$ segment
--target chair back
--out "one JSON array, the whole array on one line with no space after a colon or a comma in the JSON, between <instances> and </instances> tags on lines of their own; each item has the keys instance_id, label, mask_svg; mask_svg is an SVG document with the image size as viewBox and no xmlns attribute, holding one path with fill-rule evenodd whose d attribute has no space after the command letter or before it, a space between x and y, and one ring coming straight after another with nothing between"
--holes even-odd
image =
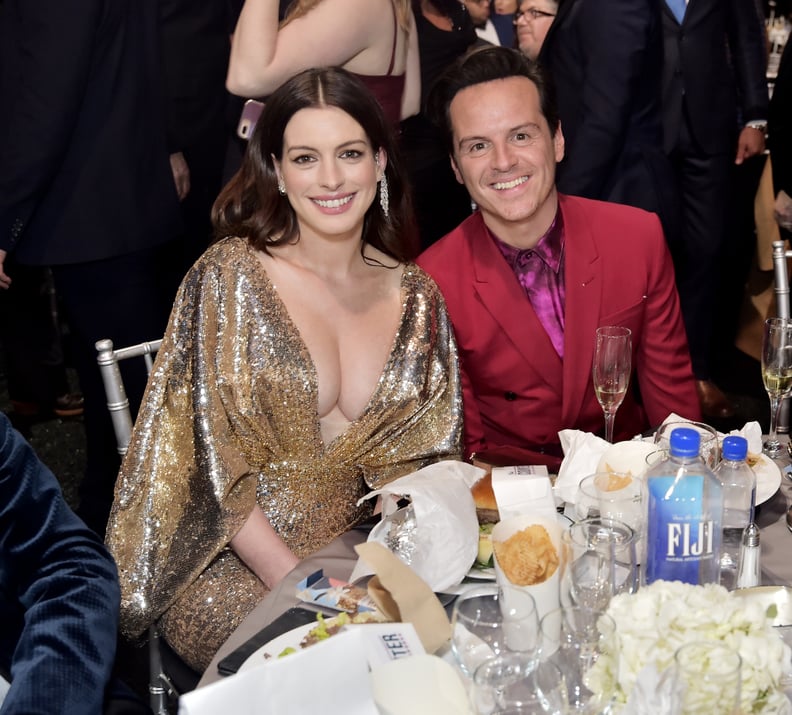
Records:
<instances>
[{"instance_id":1,"label":"chair back","mask_svg":"<svg viewBox=\"0 0 792 715\"><path fill-rule=\"evenodd\" d=\"M98 353L97 360L103 380L108 406L117 443L117 449L122 458L125 454L132 434L132 420L130 407L119 366L119 361L135 357L142 357L145 363L147 371L150 375L153 365L153 356L160 348L162 340L155 340L114 350L113 342L109 339L104 339L96 342L95 346Z\"/></svg>"},{"instance_id":2,"label":"chair back","mask_svg":"<svg viewBox=\"0 0 792 715\"><path fill-rule=\"evenodd\" d=\"M788 258L792 258L792 250L786 250L784 241L773 241L774 290L776 298L777 310L777 316L780 318L790 318L790 288L787 261Z\"/></svg>"}]
</instances>

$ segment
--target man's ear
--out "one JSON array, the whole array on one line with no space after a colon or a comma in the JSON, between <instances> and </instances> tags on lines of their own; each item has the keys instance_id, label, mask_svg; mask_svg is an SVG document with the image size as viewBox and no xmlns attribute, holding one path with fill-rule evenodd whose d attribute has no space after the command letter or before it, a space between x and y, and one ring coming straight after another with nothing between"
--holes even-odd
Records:
<instances>
[{"instance_id":1,"label":"man's ear","mask_svg":"<svg viewBox=\"0 0 792 715\"><path fill-rule=\"evenodd\" d=\"M555 154L556 163L559 163L564 158L565 152L565 142L560 121L553 138Z\"/></svg>"},{"instance_id":2,"label":"man's ear","mask_svg":"<svg viewBox=\"0 0 792 715\"><path fill-rule=\"evenodd\" d=\"M453 155L449 155L450 164L455 176L458 183L464 185L464 180L462 175L458 167L455 159Z\"/></svg>"}]
</instances>

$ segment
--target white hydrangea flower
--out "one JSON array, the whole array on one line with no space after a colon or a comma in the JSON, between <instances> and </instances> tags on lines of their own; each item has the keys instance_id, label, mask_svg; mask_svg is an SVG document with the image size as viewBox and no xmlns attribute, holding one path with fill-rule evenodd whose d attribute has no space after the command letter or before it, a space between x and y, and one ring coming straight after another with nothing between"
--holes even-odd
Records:
<instances>
[{"instance_id":1,"label":"white hydrangea flower","mask_svg":"<svg viewBox=\"0 0 792 715\"><path fill-rule=\"evenodd\" d=\"M613 597L607 612L617 625L614 633L604 634L603 654L587 675L588 686L597 693L615 693L616 711L625 704L640 674L651 672L662 673L673 666L675 652L684 644L696 641L716 641L739 653L742 659L741 680L741 711L754 715L786 712L789 704L780 686L780 679L790 663L790 650L777 633L760 604L739 599L720 585L695 586L678 582L658 581L634 593ZM702 678L693 677L689 686L690 705L684 712L699 715L720 713L719 693ZM645 669L651 663L654 667Z\"/></svg>"}]
</instances>

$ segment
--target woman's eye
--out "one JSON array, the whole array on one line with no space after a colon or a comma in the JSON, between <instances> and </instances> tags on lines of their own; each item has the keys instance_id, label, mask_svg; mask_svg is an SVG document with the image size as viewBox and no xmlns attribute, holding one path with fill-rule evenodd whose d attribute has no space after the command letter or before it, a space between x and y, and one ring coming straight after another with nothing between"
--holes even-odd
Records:
<instances>
[{"instance_id":1,"label":"woman's eye","mask_svg":"<svg viewBox=\"0 0 792 715\"><path fill-rule=\"evenodd\" d=\"M312 162L314 159L314 157L307 155L299 155L291 160L296 164L306 164Z\"/></svg>"},{"instance_id":2,"label":"woman's eye","mask_svg":"<svg viewBox=\"0 0 792 715\"><path fill-rule=\"evenodd\" d=\"M349 159L355 159L359 158L363 155L362 151L354 149L349 149L344 151L341 155L342 158Z\"/></svg>"}]
</instances>

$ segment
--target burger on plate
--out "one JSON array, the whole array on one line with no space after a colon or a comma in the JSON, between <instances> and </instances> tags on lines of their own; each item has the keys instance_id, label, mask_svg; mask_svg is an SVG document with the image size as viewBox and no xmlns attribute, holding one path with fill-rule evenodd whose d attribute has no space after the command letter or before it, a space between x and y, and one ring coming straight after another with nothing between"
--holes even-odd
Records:
<instances>
[{"instance_id":1,"label":"burger on plate","mask_svg":"<svg viewBox=\"0 0 792 715\"><path fill-rule=\"evenodd\" d=\"M479 524L479 545L476 566L481 567L493 567L493 547L491 537L491 533L494 526L499 520L499 513L492 485L492 474L488 474L473 485L471 490L475 505Z\"/></svg>"}]
</instances>

